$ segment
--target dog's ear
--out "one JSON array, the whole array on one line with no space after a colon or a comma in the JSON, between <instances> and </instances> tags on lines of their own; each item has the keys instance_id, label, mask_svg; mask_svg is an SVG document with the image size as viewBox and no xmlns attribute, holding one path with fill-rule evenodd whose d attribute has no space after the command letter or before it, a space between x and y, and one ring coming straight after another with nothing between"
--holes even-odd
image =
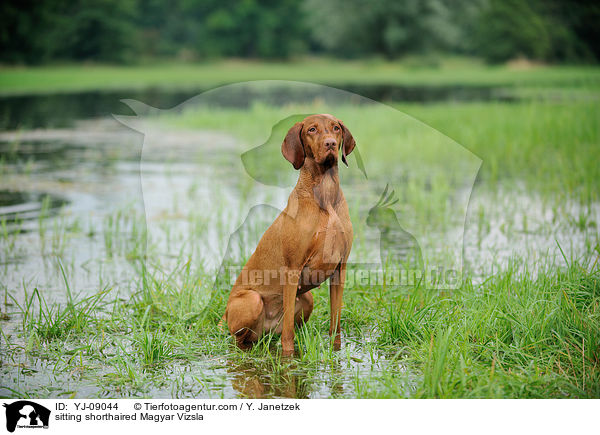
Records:
<instances>
[{"instance_id":1,"label":"dog's ear","mask_svg":"<svg viewBox=\"0 0 600 435\"><path fill-rule=\"evenodd\" d=\"M347 159L346 161L346 156L350 154L353 150L356 144L354 139L352 135L348 129L343 123L343 122L338 120L339 123L342 129L343 134L342 155L342 162L348 167Z\"/></svg>"},{"instance_id":2,"label":"dog's ear","mask_svg":"<svg viewBox=\"0 0 600 435\"><path fill-rule=\"evenodd\" d=\"M299 169L304 165L305 155L303 144L301 139L301 135L303 124L302 122L297 122L288 132L282 144L282 155L292 164L295 169Z\"/></svg>"}]
</instances>

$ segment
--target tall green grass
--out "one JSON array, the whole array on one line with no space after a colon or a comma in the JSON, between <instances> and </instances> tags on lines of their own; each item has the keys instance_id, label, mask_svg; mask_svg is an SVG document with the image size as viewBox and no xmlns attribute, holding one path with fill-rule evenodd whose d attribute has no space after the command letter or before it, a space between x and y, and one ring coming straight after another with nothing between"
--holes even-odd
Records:
<instances>
[{"instance_id":1,"label":"tall green grass","mask_svg":"<svg viewBox=\"0 0 600 435\"><path fill-rule=\"evenodd\" d=\"M297 113L330 112L341 118L352 131L372 179L380 174L389 176L395 174L410 178L411 172L428 171L434 186L414 186L404 182L404 191L400 195L409 196L416 191L421 197L426 194L440 196L423 199L412 198L420 204L419 210L427 215L429 206L444 204L450 175L435 179L433 168L442 172L449 167L460 167L464 155L458 152L454 141L480 158L483 162L477 181L493 191L499 186L526 191L532 189L546 197L553 197L562 201L572 198L587 204L600 199L600 167L597 163L600 143L600 105L593 101L560 101L531 100L517 103L451 103L394 105L400 113L382 107L359 106L297 105L283 109L256 104L248 110L190 108L179 116L166 115L163 122L179 127L218 130L237 135L244 152L267 141L271 128L280 121L283 113ZM263 171L269 173L287 173L284 161L277 152L261 155L260 163Z\"/></svg>"},{"instance_id":2,"label":"tall green grass","mask_svg":"<svg viewBox=\"0 0 600 435\"><path fill-rule=\"evenodd\" d=\"M447 135L480 157L484 161L480 173L481 180L490 186L519 187L520 184L532 188L546 196L555 196L563 200L574 198L587 203L600 200L600 166L598 162L598 151L600 144L600 105L594 100L558 101L533 100L519 103L462 103L458 104L438 103L429 105L405 104L396 107Z\"/></svg>"},{"instance_id":3,"label":"tall green grass","mask_svg":"<svg viewBox=\"0 0 600 435\"><path fill-rule=\"evenodd\" d=\"M407 300L401 300L389 312L383 323L382 343L406 347L408 364L417 364L423 371L422 382L415 393L416 397L534 397L538 398L581 397L598 397L600 392L600 270L595 260L582 263L572 263L564 269L529 272L514 265L490 278L482 286L467 282L453 295L432 297L417 291Z\"/></svg>"},{"instance_id":4,"label":"tall green grass","mask_svg":"<svg viewBox=\"0 0 600 435\"><path fill-rule=\"evenodd\" d=\"M218 316L224 308L228 292L220 289L202 315L183 321L175 311L156 309L156 300L171 300L171 306L189 306L189 293L170 291L168 277L140 281L143 291L127 300L108 299L108 292L85 298L73 298L64 309L49 308L37 291L18 309L23 320L23 341L30 344L21 349L13 339L5 341L3 354L24 352L57 361L56 373L85 370L87 382L110 395L147 394L153 389L162 389L165 375L180 366L212 361L216 369L226 360L230 379L243 395L258 394L310 397L321 394L324 387L331 397L551 398L600 397L600 270L596 253L587 260L573 261L563 268L551 264L532 273L516 263L479 284L469 280L453 292L440 292L416 288L411 290L386 288L380 297L373 297L374 288L357 286L346 289L342 319L344 338L342 350L335 352L326 333L329 315L326 289L315 289L315 311L308 324L298 329L296 335L296 355L293 359L282 358L278 336L267 335L250 351L239 351L231 338L217 328ZM209 375L207 371L201 380L203 391L221 382L219 375ZM199 387L196 379L179 380L182 391ZM93 376L99 369L103 376Z\"/></svg>"},{"instance_id":5,"label":"tall green grass","mask_svg":"<svg viewBox=\"0 0 600 435\"><path fill-rule=\"evenodd\" d=\"M63 266L59 260L59 267L63 277L66 291L66 303L49 303L41 292L36 287L29 295L25 287L24 303L20 304L12 295L8 294L14 305L18 308L22 323L22 328L29 337L29 343L33 340L51 341L57 339L66 338L70 334L82 333L95 322L97 311L104 303L110 289L106 288L90 296L78 300L73 294Z\"/></svg>"}]
</instances>

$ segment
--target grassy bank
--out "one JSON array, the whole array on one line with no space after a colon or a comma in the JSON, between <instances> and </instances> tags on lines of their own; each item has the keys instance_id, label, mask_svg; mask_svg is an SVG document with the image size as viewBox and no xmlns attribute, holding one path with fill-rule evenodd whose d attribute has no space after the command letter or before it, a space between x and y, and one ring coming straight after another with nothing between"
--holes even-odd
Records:
<instances>
[{"instance_id":1,"label":"grassy bank","mask_svg":"<svg viewBox=\"0 0 600 435\"><path fill-rule=\"evenodd\" d=\"M587 87L600 88L600 68L580 66L487 66L476 61L465 59L444 59L433 64L408 60L401 62L367 61L346 61L322 59L305 59L284 63L271 63L233 60L198 64L156 64L133 66L77 65L33 67L0 67L0 95L32 94L105 90L127 90L149 88L173 88L208 89L224 84L244 81L269 79L307 81L314 83L342 86L349 83L374 85L378 84L416 86L477 86L516 87L527 89L533 92L537 89L568 89L572 91Z\"/></svg>"}]
</instances>

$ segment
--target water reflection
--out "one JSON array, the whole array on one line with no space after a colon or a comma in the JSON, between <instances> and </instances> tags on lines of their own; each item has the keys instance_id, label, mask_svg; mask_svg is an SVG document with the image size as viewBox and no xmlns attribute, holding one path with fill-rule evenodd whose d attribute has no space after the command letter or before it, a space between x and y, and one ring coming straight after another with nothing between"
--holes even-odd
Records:
<instances>
[{"instance_id":1,"label":"water reflection","mask_svg":"<svg viewBox=\"0 0 600 435\"><path fill-rule=\"evenodd\" d=\"M292 365L282 365L277 367L277 370L270 371L266 370L262 370L250 363L239 363L230 359L228 371L230 375L231 384L237 393L238 397L249 398L269 398L280 397L300 399L309 397L310 390L307 376L298 370L294 370Z\"/></svg>"},{"instance_id":2,"label":"water reflection","mask_svg":"<svg viewBox=\"0 0 600 435\"><path fill-rule=\"evenodd\" d=\"M285 362L273 361L272 366L262 358L257 366L257 361L243 362L233 359L228 360L228 372L230 381L238 397L259 399L264 398L287 398L302 399L320 397L344 397L344 380L348 374L343 371L340 362L336 359L329 361L327 367L306 367L301 360L295 358ZM272 356L277 353L273 349Z\"/></svg>"},{"instance_id":3,"label":"water reflection","mask_svg":"<svg viewBox=\"0 0 600 435\"><path fill-rule=\"evenodd\" d=\"M4 190L0 190L0 221L8 223L19 221L34 219L41 217L47 217L53 215L63 206L67 204L67 200L58 196L35 192L24 192Z\"/></svg>"}]
</instances>

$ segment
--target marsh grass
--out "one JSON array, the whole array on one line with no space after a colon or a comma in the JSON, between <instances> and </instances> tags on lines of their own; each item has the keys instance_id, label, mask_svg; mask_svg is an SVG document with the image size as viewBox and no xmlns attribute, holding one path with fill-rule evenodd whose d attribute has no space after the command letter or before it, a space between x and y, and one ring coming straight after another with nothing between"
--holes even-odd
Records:
<instances>
[{"instance_id":1,"label":"marsh grass","mask_svg":"<svg viewBox=\"0 0 600 435\"><path fill-rule=\"evenodd\" d=\"M384 186L390 173L403 175L396 192L401 199L401 211L428 222L441 235L453 214L444 200L452 187L433 175L426 186L418 184L412 174L453 163L425 152L412 159L421 142L447 143L446 134L484 160L475 188L490 194L489 200L472 212L470 224L476 226L476 245L483 249L492 229L507 237L515 233L538 236L553 241L557 233L582 236L586 241L571 254L556 258L538 256L533 265L517 245L510 259L488 268L483 276L467 268L460 287L451 291L433 291L417 285L400 287L354 283L345 289L342 316L342 351L334 351L327 333L329 324L327 284L313 291L316 307L308 323L296 330L296 356L282 359L279 336L267 333L250 351L238 351L231 337L217 327L230 289L205 262L202 256L209 230L226 247L229 235L226 222L239 214L222 200L228 189L216 185L215 209L205 210L202 205L182 216L167 216L149 224L132 204L109 210L98 220L85 225L61 215L52 217L44 205L35 234L39 239L32 251L41 258L45 276L56 274L62 281L59 286L30 285L27 277L20 288L1 283L5 292L0 349L0 394L11 397L283 397L562 398L600 398L600 247L597 232L597 209L600 175L597 163L600 111L595 101L538 99L515 103L405 104L396 107L436 128L438 132L409 118L400 134L386 126L389 112L348 106L333 109L356 133L360 147L370 154L387 156L374 161L370 180L377 186ZM247 109L191 110L159 121L177 127L243 131L239 139L244 149L263 143L271 127L279 120L279 109L257 104ZM517 202L539 200L542 212L551 214L550 223L495 201L504 196ZM1 248L13 256L24 243L2 223ZM240 209L250 201L250 181L235 178L226 186L240 195ZM98 252L82 266L72 248L84 237ZM97 287L73 289L70 278L82 269L97 278ZM232 261L245 262L253 247L251 236L232 246ZM260 162L273 171L282 166L279 152ZM363 219L360 201L350 204L353 222ZM363 180L347 172L343 181L365 189ZM297 107L298 113L324 109L318 104ZM198 201L194 185L186 193L191 201ZM356 228L357 242L366 237L364 228ZM169 206L183 214L176 197ZM251 230L261 236L260 224ZM381 192L370 192L375 202Z\"/></svg>"},{"instance_id":2,"label":"marsh grass","mask_svg":"<svg viewBox=\"0 0 600 435\"><path fill-rule=\"evenodd\" d=\"M72 333L84 333L94 322L96 311L103 302L110 290L106 288L91 296L77 300L73 296L63 265L58 263L63 276L67 296L65 304L53 303L49 304L37 288L34 288L29 296L25 287L25 302L22 306L12 295L8 295L21 313L23 330L28 331L31 339L37 339L48 342L56 339L65 338Z\"/></svg>"},{"instance_id":3,"label":"marsh grass","mask_svg":"<svg viewBox=\"0 0 600 435\"><path fill-rule=\"evenodd\" d=\"M138 350L140 357L141 363L147 366L151 366L164 362L172 357L172 349L170 344L168 341L168 335L162 331L155 331L143 330L134 335L134 342Z\"/></svg>"},{"instance_id":4,"label":"marsh grass","mask_svg":"<svg viewBox=\"0 0 600 435\"><path fill-rule=\"evenodd\" d=\"M489 103L435 104L428 105L404 104L394 106L449 136L484 160L479 181L491 186L517 187L520 182L547 198L556 197L563 199L576 198L586 205L599 200L600 187L598 181L600 174L595 156L600 137L600 107L596 101L548 101L541 99L511 104L495 102Z\"/></svg>"},{"instance_id":5,"label":"marsh grass","mask_svg":"<svg viewBox=\"0 0 600 435\"><path fill-rule=\"evenodd\" d=\"M398 126L403 117L383 107L359 106L330 107L320 104L294 106L296 113L332 112L350 126L363 154L387 157L368 159L371 178L377 179L378 174L400 174L404 182L397 194L404 200L418 205L416 218L445 214L442 208L451 186L447 186L447 178L429 178L429 186L411 185L416 178L411 174L422 169L433 173L448 166L459 167L462 154L449 152L442 157L440 152L449 138L484 160L477 181L494 190L499 185L515 189L532 189L547 198L574 198L586 205L598 200L600 173L595 151L600 140L600 106L594 101L568 101L549 102L543 99L511 103L479 103L393 104L395 108L409 116ZM191 107L178 116L167 115L163 117L166 123L180 127L240 132L243 136L239 138L246 149L260 145L267 139L264 135L281 120L281 109L257 104L246 110ZM289 174L279 155L261 155L261 165L265 172ZM434 143L429 152L422 145L426 143ZM429 128L409 117L425 122Z\"/></svg>"},{"instance_id":6,"label":"marsh grass","mask_svg":"<svg viewBox=\"0 0 600 435\"><path fill-rule=\"evenodd\" d=\"M130 203L109 214L104 217L102 234L104 243L104 247L107 257L111 258L116 255L123 256L129 261L142 260L145 254L146 244L146 228L145 223L139 211L134 208Z\"/></svg>"},{"instance_id":7,"label":"marsh grass","mask_svg":"<svg viewBox=\"0 0 600 435\"><path fill-rule=\"evenodd\" d=\"M48 361L55 376L92 390L98 397L145 396L168 393L170 397L231 397L404 397L485 398L530 397L600 397L600 273L598 242L590 239L587 250L578 257L563 257L565 266L550 261L531 271L517 255L505 267L481 280L466 278L458 290L439 292L420 287L362 286L356 283L345 290L342 317L343 342L341 352L334 351L327 333L329 321L327 284L313 291L316 309L307 324L297 329L295 358L282 358L279 336L267 333L250 351L238 351L231 337L216 327L228 297L228 286L213 287L214 277L182 249L174 257L167 255L149 239L147 252L131 257L129 249L114 249L110 261L129 261L137 272L125 294L109 287L86 297L73 292L68 279L70 269L55 261L63 282L65 302L47 302L43 291L24 288L24 304L6 291L5 311L13 318L22 320L18 330L2 333L2 359L7 365L32 358ZM51 398L59 394L77 396L77 387L60 390L46 389L44 382L32 383L37 369L23 368L19 377L3 390L12 397L26 397L25 390ZM130 224L117 230L107 227L115 239L141 237L142 231L129 231ZM140 246L138 241L120 240L121 246Z\"/></svg>"},{"instance_id":8,"label":"marsh grass","mask_svg":"<svg viewBox=\"0 0 600 435\"><path fill-rule=\"evenodd\" d=\"M600 269L591 256L589 261L572 261L567 268L549 267L534 274L514 264L478 285L468 280L458 290L445 293L421 289L385 289L382 297L372 297L373 288L348 288L345 293L342 323L344 338L342 351L334 351L327 333L328 323L327 292L325 288L315 290L315 312L307 324L297 329L295 358L282 358L278 336L268 333L249 351L239 351L229 336L215 326L226 302L227 292L219 291L201 314L188 315L193 311L190 291L172 289L173 275L153 274L139 281L143 290L128 299L111 299L109 289L85 298L74 297L66 280L67 301L66 305L48 304L37 289L27 296L25 306L13 301L22 320L22 336L18 341L5 337L3 355L23 352L57 361L56 371L72 377L74 373L108 395L147 395L163 387L177 366L192 366L199 361L212 361L218 374L225 359L226 375L241 396L263 395L309 397L325 394L332 397L598 397L600 390ZM222 385L221 375L177 378L181 389L176 395L193 390L202 395L218 396L215 385ZM185 265L181 273L193 275Z\"/></svg>"},{"instance_id":9,"label":"marsh grass","mask_svg":"<svg viewBox=\"0 0 600 435\"><path fill-rule=\"evenodd\" d=\"M18 246L17 245L18 236L21 234L22 228L22 222L18 215L13 219L11 219L10 224L6 217L2 217L0 221L0 245L2 248L3 253L13 253ZM3 254L1 260L2 262L6 261Z\"/></svg>"}]
</instances>

